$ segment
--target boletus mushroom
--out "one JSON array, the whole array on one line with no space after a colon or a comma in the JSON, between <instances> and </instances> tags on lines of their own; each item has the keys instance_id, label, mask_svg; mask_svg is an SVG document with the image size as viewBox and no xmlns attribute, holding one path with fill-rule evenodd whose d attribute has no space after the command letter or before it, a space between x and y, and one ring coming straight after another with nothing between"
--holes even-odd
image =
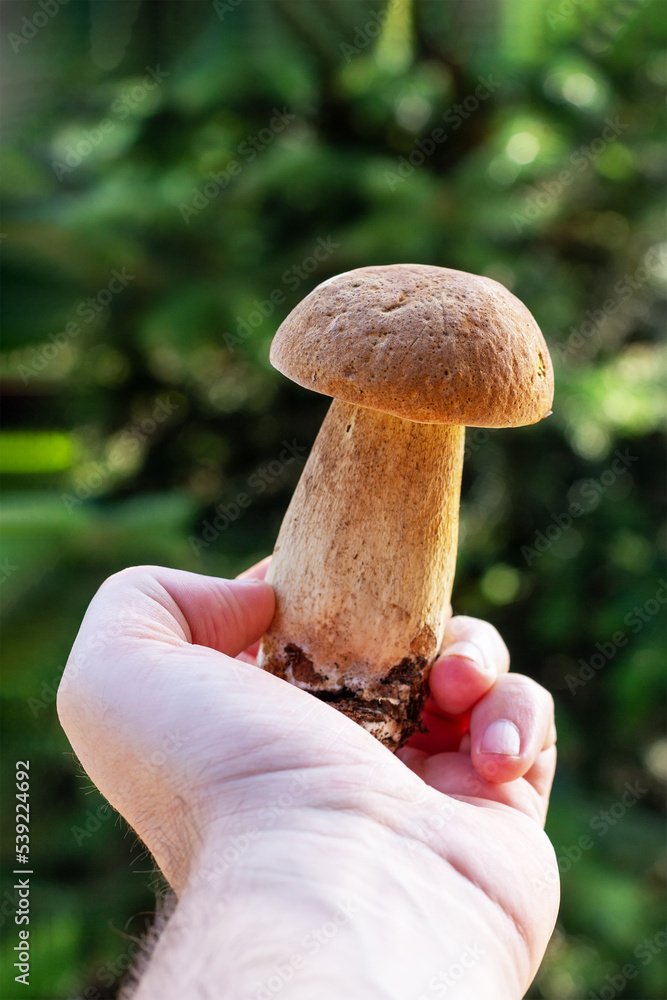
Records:
<instances>
[{"instance_id":1,"label":"boletus mushroom","mask_svg":"<svg viewBox=\"0 0 667 1000\"><path fill-rule=\"evenodd\" d=\"M269 355L274 366L298 384L334 397L282 523L268 577L276 592L277 612L261 644L258 665L337 707L394 750L416 730L428 690L427 675L443 640L455 567L465 426L492 428L534 424L550 412L553 394L553 370L546 343L533 316L517 298L495 280L436 266L407 264L360 268L324 281L296 306L277 331Z\"/></svg>"}]
</instances>

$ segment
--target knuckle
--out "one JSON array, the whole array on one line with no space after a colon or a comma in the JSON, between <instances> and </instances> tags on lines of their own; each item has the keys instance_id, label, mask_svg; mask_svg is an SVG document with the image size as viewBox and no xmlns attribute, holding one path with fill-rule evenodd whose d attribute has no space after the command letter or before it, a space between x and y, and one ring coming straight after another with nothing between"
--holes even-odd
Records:
<instances>
[{"instance_id":1,"label":"knuckle","mask_svg":"<svg viewBox=\"0 0 667 1000\"><path fill-rule=\"evenodd\" d=\"M534 707L533 711L542 716L542 712L550 720L554 720L555 708L554 698L551 693L533 678L520 674L509 674L506 682L510 688L514 688L517 694L522 696L524 701Z\"/></svg>"},{"instance_id":2,"label":"knuckle","mask_svg":"<svg viewBox=\"0 0 667 1000\"><path fill-rule=\"evenodd\" d=\"M494 664L502 673L509 668L510 654L507 646L497 629L488 621L464 615L460 615L450 619L446 627L445 635L450 640L468 640L477 645L484 653L489 665Z\"/></svg>"},{"instance_id":3,"label":"knuckle","mask_svg":"<svg viewBox=\"0 0 667 1000\"><path fill-rule=\"evenodd\" d=\"M159 568L151 565L138 565L127 567L118 571L107 578L101 585L98 591L98 594L103 591L120 588L121 589L130 589L139 586L149 578L154 578Z\"/></svg>"}]
</instances>

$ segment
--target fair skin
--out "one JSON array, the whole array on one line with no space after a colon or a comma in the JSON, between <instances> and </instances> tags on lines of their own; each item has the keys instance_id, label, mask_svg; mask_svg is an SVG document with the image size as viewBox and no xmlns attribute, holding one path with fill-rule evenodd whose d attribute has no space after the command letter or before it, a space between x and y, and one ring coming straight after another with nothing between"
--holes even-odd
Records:
<instances>
[{"instance_id":1,"label":"fair skin","mask_svg":"<svg viewBox=\"0 0 667 1000\"><path fill-rule=\"evenodd\" d=\"M133 999L265 1000L279 993L286 1000L419 1000L452 994L459 1000L521 1000L538 967L556 919L558 896L555 856L542 829L555 765L555 735L552 698L532 680L509 672L509 654L499 634L488 623L465 617L450 618L441 656L433 667L423 732L395 755L331 706L254 666L254 646L271 621L275 602L264 562L234 582L158 567L134 567L106 580L91 603L74 646L58 694L58 714L75 752L91 779L147 845L179 900L132 990Z\"/></svg>"}]
</instances>

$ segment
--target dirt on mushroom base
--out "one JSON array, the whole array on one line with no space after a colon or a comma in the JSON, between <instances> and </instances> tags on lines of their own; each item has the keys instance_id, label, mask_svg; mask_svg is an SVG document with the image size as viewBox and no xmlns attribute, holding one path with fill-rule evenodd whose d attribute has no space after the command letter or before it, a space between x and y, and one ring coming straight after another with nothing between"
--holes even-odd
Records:
<instances>
[{"instance_id":1,"label":"dirt on mushroom base","mask_svg":"<svg viewBox=\"0 0 667 1000\"><path fill-rule=\"evenodd\" d=\"M331 705L361 726L392 751L402 746L415 731L422 731L420 719L428 694L428 661L424 656L405 657L388 671L386 675L373 685L355 689L350 683L333 690L322 690L329 678L315 670L312 660L295 643L284 646L284 660L273 656L265 662L264 669L277 676L312 694L320 700Z\"/></svg>"}]
</instances>

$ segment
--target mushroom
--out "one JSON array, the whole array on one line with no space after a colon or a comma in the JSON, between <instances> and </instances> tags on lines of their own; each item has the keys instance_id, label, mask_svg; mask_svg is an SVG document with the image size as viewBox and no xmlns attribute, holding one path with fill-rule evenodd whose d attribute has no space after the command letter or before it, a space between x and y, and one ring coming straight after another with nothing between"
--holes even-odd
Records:
<instances>
[{"instance_id":1,"label":"mushroom","mask_svg":"<svg viewBox=\"0 0 667 1000\"><path fill-rule=\"evenodd\" d=\"M278 329L271 348L271 363L296 383L334 397L285 516L267 578L276 592L276 614L261 644L258 665L337 707L392 749L399 748L416 729L428 691L427 676L443 640L455 567L465 427L508 427L535 423L550 412L553 394L553 370L545 341L530 311L496 280L428 265L400 264L356 269L324 281L296 306Z\"/></svg>"}]
</instances>

